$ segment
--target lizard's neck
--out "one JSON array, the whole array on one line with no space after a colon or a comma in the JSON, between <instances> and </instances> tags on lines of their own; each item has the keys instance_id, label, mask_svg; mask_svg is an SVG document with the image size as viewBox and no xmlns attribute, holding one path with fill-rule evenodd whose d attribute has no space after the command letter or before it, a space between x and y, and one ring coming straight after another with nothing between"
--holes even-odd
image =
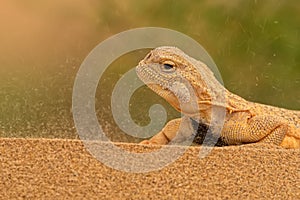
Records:
<instances>
[{"instance_id":1,"label":"lizard's neck","mask_svg":"<svg viewBox=\"0 0 300 200\"><path fill-rule=\"evenodd\" d=\"M229 91L216 79L211 71L207 70L203 71L208 73L201 73L202 79L196 82L193 87L196 92L199 107L215 106L217 107L224 108L229 112L231 113L237 111L242 111L247 110L249 106L249 102L239 96L234 94ZM204 79L206 81L203 81L203 77Z\"/></svg>"},{"instance_id":2,"label":"lizard's neck","mask_svg":"<svg viewBox=\"0 0 300 200\"><path fill-rule=\"evenodd\" d=\"M227 104L227 109L231 112L238 111L242 111L249 110L250 105L250 102L239 96L230 92L227 89L227 101L226 106Z\"/></svg>"},{"instance_id":3,"label":"lizard's neck","mask_svg":"<svg viewBox=\"0 0 300 200\"><path fill-rule=\"evenodd\" d=\"M194 105L193 107L186 106L182 108L178 108L180 112L194 119L196 119L206 124L210 124L211 120L212 114L216 117L224 116L228 116L234 112L238 112L249 111L249 102L239 96L234 94L229 91L221 84L215 79L211 77L211 82L209 82L211 85L206 84L206 86L198 86L194 87L197 97L197 110ZM175 107L177 106L172 105Z\"/></svg>"},{"instance_id":4,"label":"lizard's neck","mask_svg":"<svg viewBox=\"0 0 300 200\"><path fill-rule=\"evenodd\" d=\"M194 111L196 110L183 110L179 108L180 109L179 111L197 121L203 124L210 125L211 125L212 121L213 123L217 123L222 122L225 118L230 117L233 113L240 112L246 112L250 111L249 104L246 100L226 90L223 95L225 95L223 97L215 99L216 100L205 100L203 101L202 99L198 100L198 109L195 113ZM220 95L220 93L217 94Z\"/></svg>"}]
</instances>

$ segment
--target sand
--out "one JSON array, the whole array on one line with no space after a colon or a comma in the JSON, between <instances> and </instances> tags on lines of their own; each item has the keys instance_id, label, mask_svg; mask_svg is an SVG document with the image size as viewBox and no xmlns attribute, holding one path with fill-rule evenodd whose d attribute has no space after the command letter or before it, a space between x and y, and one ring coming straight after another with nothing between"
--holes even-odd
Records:
<instances>
[{"instance_id":1,"label":"sand","mask_svg":"<svg viewBox=\"0 0 300 200\"><path fill-rule=\"evenodd\" d=\"M0 199L7 199L208 199L300 199L300 172L299 168L300 160L300 150L287 150L271 146L253 145L214 148L208 156L202 159L198 156L200 147L189 147L184 155L169 165L157 171L142 173L130 173L113 169L103 164L90 155L79 140L41 139L0 139ZM149 147L135 144L116 144L122 148L136 152L148 152L160 148L153 146ZM168 151L183 148L177 146L167 146ZM120 160L120 165L125 161Z\"/></svg>"}]
</instances>

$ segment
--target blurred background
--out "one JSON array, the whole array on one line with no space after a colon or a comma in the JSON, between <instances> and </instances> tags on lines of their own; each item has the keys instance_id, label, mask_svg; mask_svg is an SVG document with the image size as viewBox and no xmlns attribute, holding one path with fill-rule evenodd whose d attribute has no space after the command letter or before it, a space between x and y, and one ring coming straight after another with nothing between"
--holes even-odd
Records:
<instances>
[{"instance_id":1,"label":"blurred background","mask_svg":"<svg viewBox=\"0 0 300 200\"><path fill-rule=\"evenodd\" d=\"M182 32L199 42L209 53L217 65L221 74L226 87L231 91L249 100L292 109L300 109L300 16L300 3L296 0L233 0L229 1L221 0L189 0L185 1L165 0L140 1L140 0L111 1L99 0L30 0L26 1L8 0L2 0L0 10L0 137L36 137L59 138L78 138L74 125L71 111L73 82L80 65L91 50L98 44L110 36L132 28L152 26L167 28ZM100 81L96 97L97 101L96 106L99 121L108 132L109 137L115 141L135 142L139 140L127 136L119 130L112 118L110 108L110 97L113 87L117 81L125 72L134 67L146 54L148 50L141 50L122 56L113 63L105 73ZM157 103L164 105L168 112L168 120L181 115L175 111L162 99L144 86L133 95L130 110L133 120L142 125L149 123L148 110L151 105Z\"/></svg>"}]
</instances>

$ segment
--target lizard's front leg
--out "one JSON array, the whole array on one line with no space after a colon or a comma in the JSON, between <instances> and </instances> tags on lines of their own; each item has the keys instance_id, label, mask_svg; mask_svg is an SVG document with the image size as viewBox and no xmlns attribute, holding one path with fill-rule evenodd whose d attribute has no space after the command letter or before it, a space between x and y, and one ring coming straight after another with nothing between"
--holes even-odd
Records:
<instances>
[{"instance_id":1,"label":"lizard's front leg","mask_svg":"<svg viewBox=\"0 0 300 200\"><path fill-rule=\"evenodd\" d=\"M229 120L225 123L223 128L222 133L223 140L229 144L241 144L257 142L271 143L272 144L280 145L282 142L289 129L289 125L287 121L279 117L267 115L261 116L255 116L251 118L239 119L235 119Z\"/></svg>"},{"instance_id":2,"label":"lizard's front leg","mask_svg":"<svg viewBox=\"0 0 300 200\"><path fill-rule=\"evenodd\" d=\"M151 138L152 139L142 141L140 144L157 144L162 145L167 144L176 137L176 141L182 141L188 137L193 134L194 130L191 123L191 119L187 117L183 117L183 118L174 119L168 122L164 128L158 133Z\"/></svg>"}]
</instances>

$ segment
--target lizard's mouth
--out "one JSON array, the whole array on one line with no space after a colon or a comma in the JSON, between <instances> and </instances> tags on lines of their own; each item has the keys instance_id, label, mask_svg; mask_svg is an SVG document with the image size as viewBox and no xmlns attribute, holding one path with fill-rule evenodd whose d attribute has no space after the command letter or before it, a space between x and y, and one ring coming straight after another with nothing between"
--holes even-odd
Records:
<instances>
[{"instance_id":1,"label":"lizard's mouth","mask_svg":"<svg viewBox=\"0 0 300 200\"><path fill-rule=\"evenodd\" d=\"M160 83L159 81L155 81L159 75L156 71L146 67L141 61L137 67L136 66L136 71L138 76L149 88L162 97L166 99L174 96L174 93L168 88L170 87L168 82L167 81Z\"/></svg>"},{"instance_id":2,"label":"lizard's mouth","mask_svg":"<svg viewBox=\"0 0 300 200\"><path fill-rule=\"evenodd\" d=\"M160 96L166 100L176 109L180 112L181 111L179 103L177 98L173 92L167 88L162 86L158 84L148 84L148 87Z\"/></svg>"},{"instance_id":3,"label":"lizard's mouth","mask_svg":"<svg viewBox=\"0 0 300 200\"><path fill-rule=\"evenodd\" d=\"M163 97L166 97L167 95L174 94L166 87L164 87L158 84L156 84L150 83L152 84L148 84L148 87L158 94L159 95Z\"/></svg>"},{"instance_id":4,"label":"lizard's mouth","mask_svg":"<svg viewBox=\"0 0 300 200\"><path fill-rule=\"evenodd\" d=\"M159 81L155 81L159 75L155 70L151 70L151 69L146 67L142 64L140 63L136 68L136 70L137 74L140 79L141 80L148 86L155 91L166 90L168 90L166 84L167 86L167 83L163 84L159 83Z\"/></svg>"}]
</instances>

